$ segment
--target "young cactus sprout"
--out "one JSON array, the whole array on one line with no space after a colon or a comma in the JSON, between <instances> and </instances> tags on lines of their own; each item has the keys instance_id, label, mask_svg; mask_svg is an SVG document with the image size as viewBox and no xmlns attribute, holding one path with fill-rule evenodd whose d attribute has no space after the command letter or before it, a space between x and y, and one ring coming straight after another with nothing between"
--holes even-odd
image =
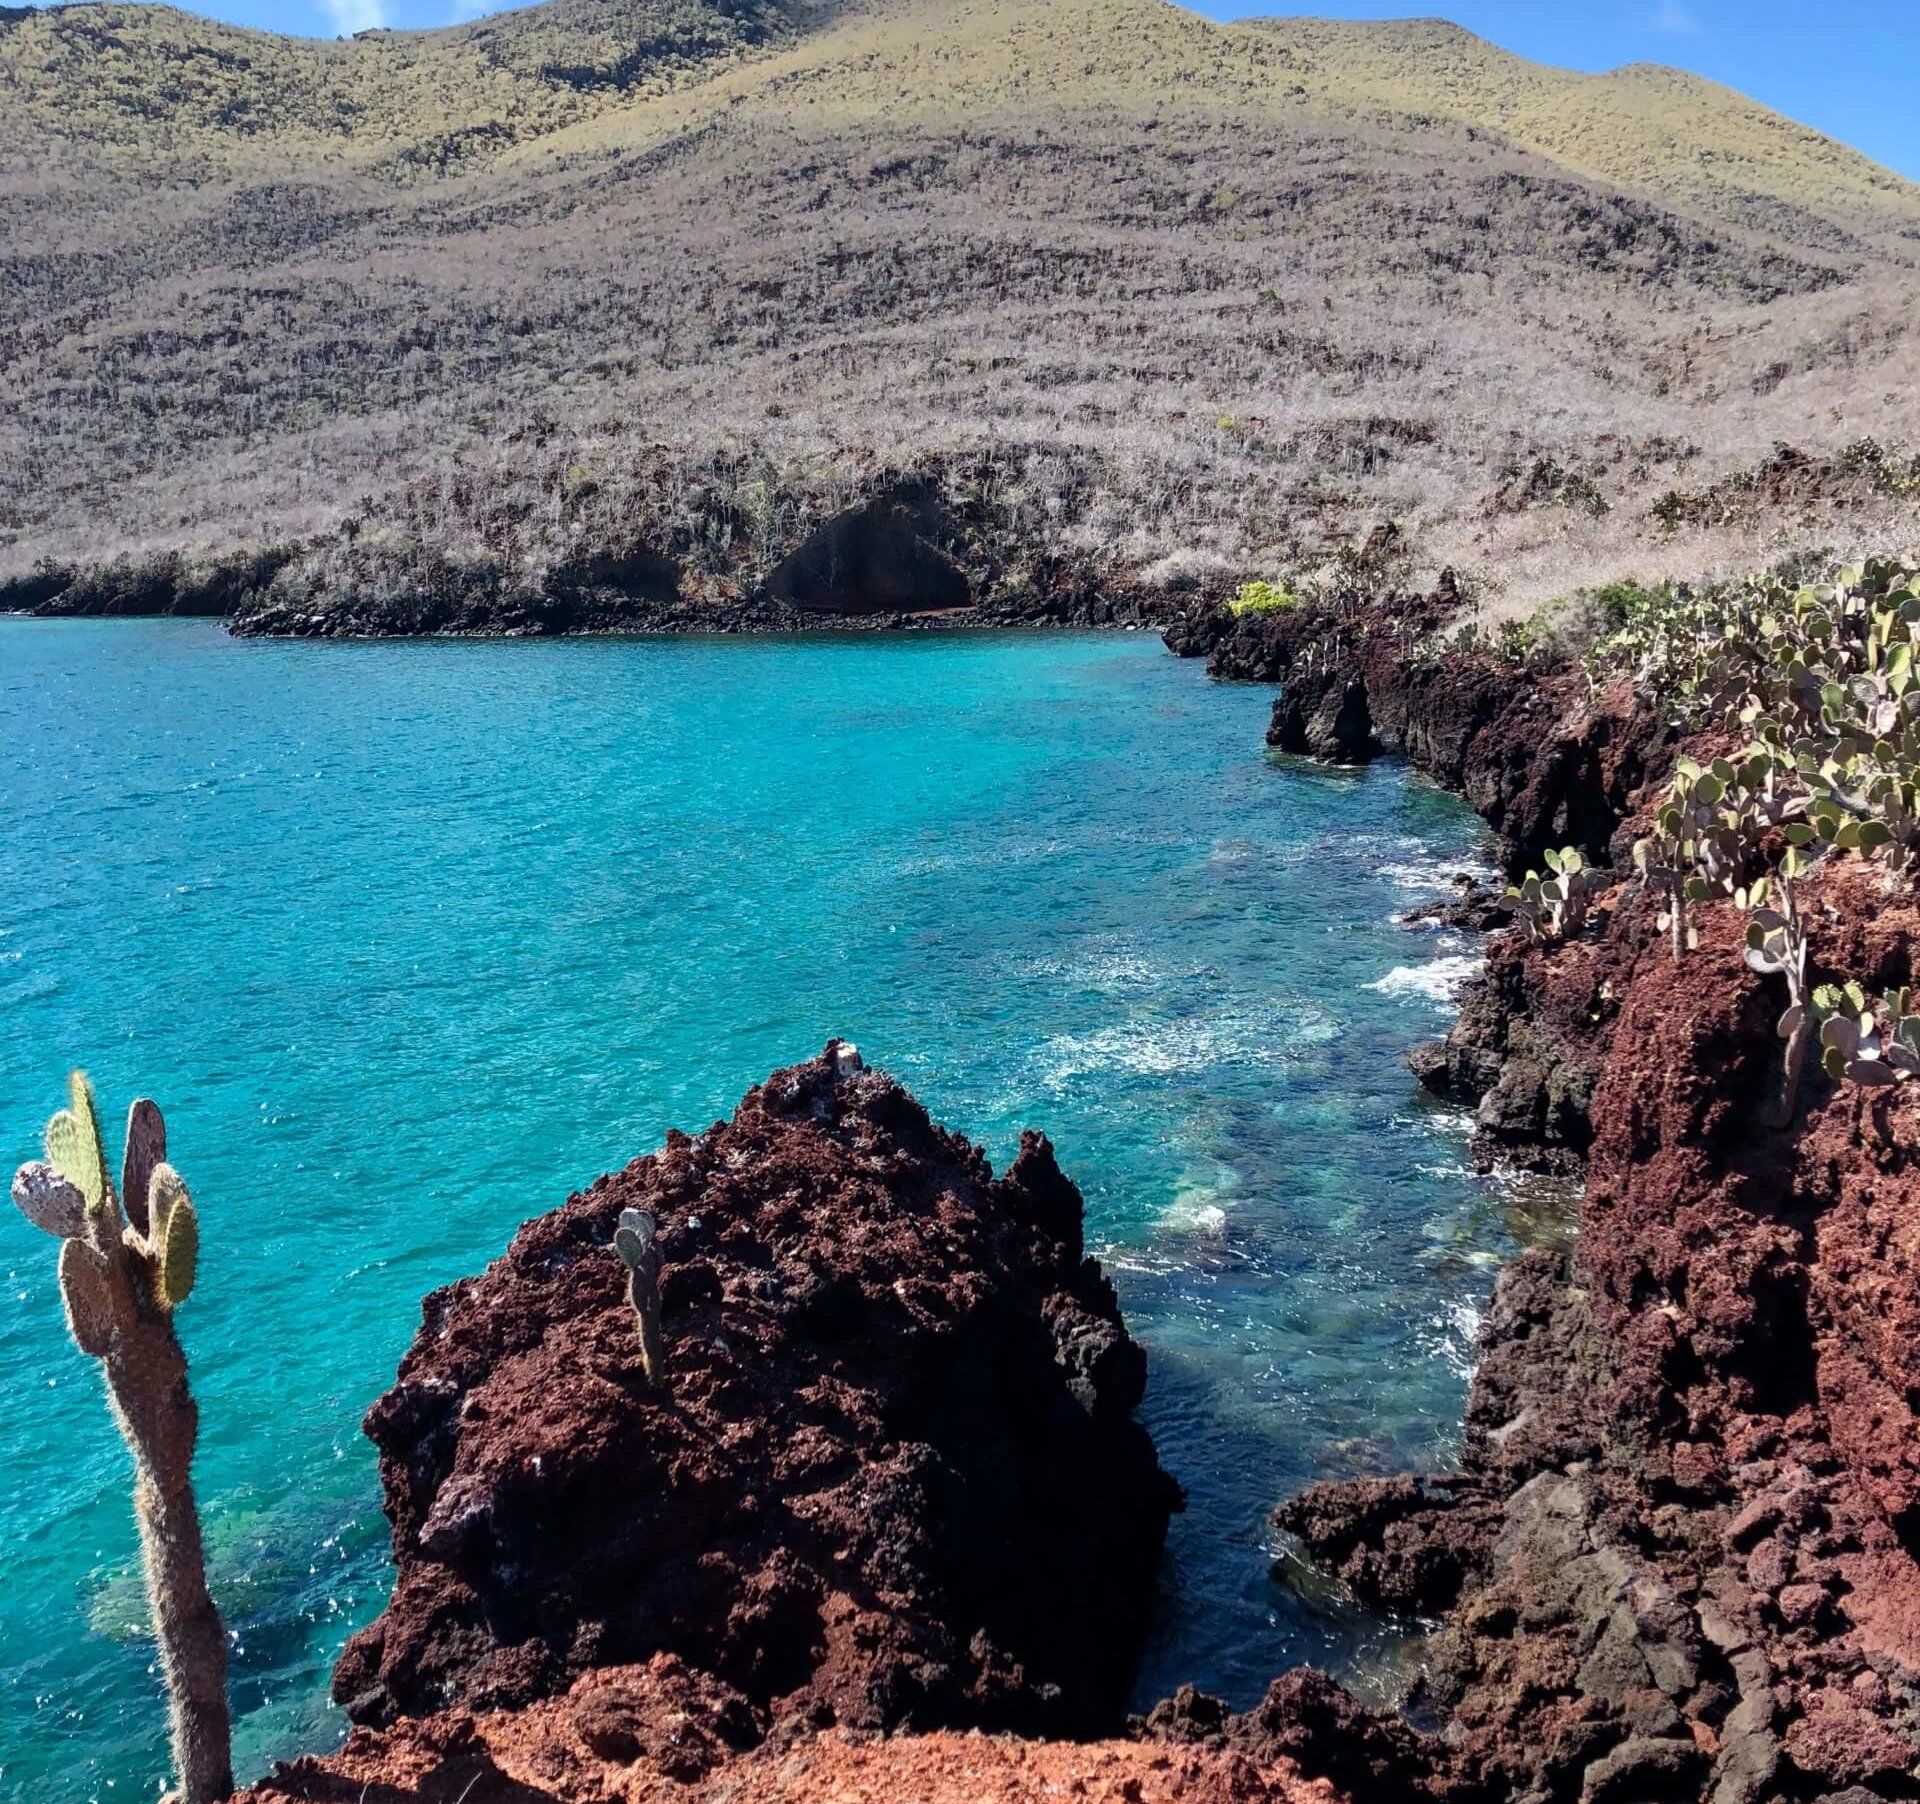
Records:
<instances>
[{"instance_id":1,"label":"young cactus sprout","mask_svg":"<svg viewBox=\"0 0 1920 1804\"><path fill-rule=\"evenodd\" d=\"M660 1290L661 1252L658 1244L656 1219L650 1212L637 1209L622 1210L613 1245L629 1273L628 1293L638 1321L643 1370L649 1383L659 1383L664 1370L664 1351L660 1327Z\"/></svg>"},{"instance_id":2,"label":"young cactus sprout","mask_svg":"<svg viewBox=\"0 0 1920 1804\"><path fill-rule=\"evenodd\" d=\"M135 1503L147 1592L170 1703L172 1744L181 1804L216 1804L232 1793L225 1629L207 1588L201 1531L190 1479L198 1417L172 1315L192 1291L198 1248L197 1216L186 1186L166 1160L164 1122L152 1101L137 1100L129 1112L119 1198L110 1179L91 1086L77 1071L70 1080L71 1104L51 1117L45 1133L47 1160L21 1166L11 1186L14 1203L31 1224L60 1240L59 1278L69 1331L80 1350L102 1363L112 1410L135 1463Z\"/></svg>"}]
</instances>

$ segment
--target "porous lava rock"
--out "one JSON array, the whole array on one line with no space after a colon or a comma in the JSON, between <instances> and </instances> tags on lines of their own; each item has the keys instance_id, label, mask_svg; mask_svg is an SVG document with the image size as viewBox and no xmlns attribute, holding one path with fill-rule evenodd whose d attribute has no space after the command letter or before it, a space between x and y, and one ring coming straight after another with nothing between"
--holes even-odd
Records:
<instances>
[{"instance_id":1,"label":"porous lava rock","mask_svg":"<svg viewBox=\"0 0 1920 1804\"><path fill-rule=\"evenodd\" d=\"M1239 1752L1259 1768L1302 1772L1361 1804L1492 1804L1482 1788L1456 1771L1445 1750L1388 1710L1365 1706L1325 1674L1313 1668L1295 1668L1271 1683L1262 1699L1247 1712L1232 1713L1223 1702L1186 1685L1135 1723L1141 1738L1173 1745Z\"/></svg>"},{"instance_id":2,"label":"porous lava rock","mask_svg":"<svg viewBox=\"0 0 1920 1804\"><path fill-rule=\"evenodd\" d=\"M1568 1176L1581 1172L1592 1137L1591 1108L1632 956L1632 921L1617 936L1611 931L1622 891L1603 893L1593 911L1594 932L1566 944L1537 944L1514 932L1499 933L1487 942L1483 967L1460 987L1458 1012L1444 1039L1414 1047L1407 1061L1424 1088L1474 1109L1473 1155L1483 1168L1502 1163Z\"/></svg>"},{"instance_id":3,"label":"porous lava rock","mask_svg":"<svg viewBox=\"0 0 1920 1804\"><path fill-rule=\"evenodd\" d=\"M1697 910L1701 947L1676 964L1638 889L1621 884L1602 898L1584 935L1564 945L1495 940L1473 1044L1449 1046L1486 1097L1548 1094L1552 1067L1578 1066L1587 1096L1560 1124L1582 1123L1587 1181L1577 1248L1528 1252L1504 1272L1483 1328L1459 1470L1443 1476L1317 1484L1281 1507L1275 1520L1366 1602L1444 1620L1428 1641L1415 1715L1445 1726L1425 1747L1433 1790L1466 1784L1520 1804L1770 1804L1814 1799L1860 1804L1920 1798L1920 1118L1909 1096L1808 1077L1794 1122L1771 1126L1780 1077L1779 984L1745 967L1742 917L1724 901ZM1920 909L1871 870L1841 861L1805 884L1814 982L1854 977L1873 989L1913 982Z\"/></svg>"},{"instance_id":4,"label":"porous lava rock","mask_svg":"<svg viewBox=\"0 0 1920 1804\"><path fill-rule=\"evenodd\" d=\"M1397 753L1436 781L1464 796L1500 837L1503 863L1516 874L1540 862L1544 851L1574 844L1595 863L1609 859L1614 836L1645 785L1670 771L1676 737L1658 709L1622 686L1594 696L1583 672L1566 667L1543 671L1461 647L1445 636L1464 605L1446 574L1424 595L1389 595L1367 604L1329 600L1271 614L1237 617L1224 608L1196 609L1166 628L1164 640L1178 655L1206 657L1209 673L1221 679L1278 683L1269 745L1338 762L1362 762L1383 752Z\"/></svg>"},{"instance_id":5,"label":"porous lava rock","mask_svg":"<svg viewBox=\"0 0 1920 1804\"><path fill-rule=\"evenodd\" d=\"M1350 764L1367 762L1377 751L1366 687L1359 678L1336 672L1327 676L1296 676L1276 702L1266 743L1280 751L1311 756L1327 762Z\"/></svg>"},{"instance_id":6,"label":"porous lava rock","mask_svg":"<svg viewBox=\"0 0 1920 1804\"><path fill-rule=\"evenodd\" d=\"M959 560L964 540L959 524L946 516L931 483L902 484L822 523L770 572L765 584L770 597L807 612L840 615L934 612L966 608L973 596Z\"/></svg>"},{"instance_id":7,"label":"porous lava rock","mask_svg":"<svg viewBox=\"0 0 1920 1804\"><path fill-rule=\"evenodd\" d=\"M838 1043L750 1091L730 1120L667 1145L524 1226L494 1266L432 1295L396 1384L368 1413L392 1532L396 1580L388 1609L345 1648L334 1691L356 1722L384 1725L457 1707L485 1713L570 1694L592 1673L671 1659L725 1693L712 1720L768 1732L970 1727L1044 1735L1096 1735L1119 1727L1169 1516L1181 1499L1132 1413L1145 1385L1145 1355L1125 1332L1110 1284L1082 1248L1082 1201L1042 1135L1027 1133L1006 1173ZM648 1209L660 1222L665 1377L649 1386L612 1233L625 1208Z\"/></svg>"}]
</instances>

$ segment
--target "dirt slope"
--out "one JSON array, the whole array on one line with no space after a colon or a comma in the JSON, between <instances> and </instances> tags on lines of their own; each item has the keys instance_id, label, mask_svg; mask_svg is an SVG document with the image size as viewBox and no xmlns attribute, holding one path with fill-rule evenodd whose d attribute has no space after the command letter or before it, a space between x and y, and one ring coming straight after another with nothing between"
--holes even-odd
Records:
<instances>
[{"instance_id":1,"label":"dirt slope","mask_svg":"<svg viewBox=\"0 0 1920 1804\"><path fill-rule=\"evenodd\" d=\"M537 591L567 558L660 555L675 535L700 548L699 592L724 607L833 513L916 461L953 510L1002 508L1009 532L1092 583L1169 590L1307 565L1394 517L1418 556L1535 593L1654 564L1683 571L1834 531L1824 502L1654 516L1661 497L1759 467L1783 439L1820 452L1903 437L1920 362L1912 280L1920 191L1834 143L1694 78L1642 67L1589 78L1535 67L1447 26L1220 25L1156 0L857 0L836 9L774 0L555 0L464 27L318 44L211 26L169 9L101 4L4 14L0 27L0 578L152 548L267 549L343 528L403 587L411 558L490 560ZM1905 468L1846 522L1853 543L1906 530L1920 487Z\"/></svg>"}]
</instances>

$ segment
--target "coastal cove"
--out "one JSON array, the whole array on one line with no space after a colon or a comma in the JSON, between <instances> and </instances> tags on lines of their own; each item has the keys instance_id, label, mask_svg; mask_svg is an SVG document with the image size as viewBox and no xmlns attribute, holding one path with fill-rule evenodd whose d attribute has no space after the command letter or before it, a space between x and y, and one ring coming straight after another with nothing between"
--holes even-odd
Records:
<instances>
[{"instance_id":1,"label":"coastal cove","mask_svg":"<svg viewBox=\"0 0 1920 1804\"><path fill-rule=\"evenodd\" d=\"M1158 1625L1136 1687L1142 1706L1189 1680L1247 1707L1275 1673L1308 1660L1376 1689L1392 1643L1379 1621L1273 1583L1267 1509L1312 1479L1444 1466L1457 1446L1474 1322L1512 1241L1501 1193L1467 1171L1458 1112L1420 1096L1399 1055L1443 1026L1473 943L1396 920L1487 855L1474 813L1395 763L1338 773L1260 752L1270 691L1217 686L1143 634L863 635L852 638L301 645L231 640L204 621L0 623L0 716L17 773L0 836L11 869L41 873L0 916L0 1001L21 1056L0 1072L0 1120L24 1157L69 1057L86 1063L112 1109L137 1087L162 1097L206 1227L203 1286L182 1320L203 1415L199 1476L216 1586L233 1632L240 1773L339 1738L325 1677L344 1639L385 1601L386 1534L360 1412L390 1382L426 1291L497 1257L518 1224L681 1128L699 1129L761 1077L842 1033L1004 1167L1024 1125L1045 1128L1087 1200L1087 1232L1151 1361L1144 1421L1191 1501L1170 1537ZM119 1447L98 1408L92 1372L52 1329L59 1300L31 1233L8 1218L0 1352L20 1377L0 1418L0 1455L45 1477L0 1503L16 1558L0 1639L17 1648L0 1712L25 1730L0 1777L0 1797L73 1800L144 1793L165 1762Z\"/></svg>"}]
</instances>

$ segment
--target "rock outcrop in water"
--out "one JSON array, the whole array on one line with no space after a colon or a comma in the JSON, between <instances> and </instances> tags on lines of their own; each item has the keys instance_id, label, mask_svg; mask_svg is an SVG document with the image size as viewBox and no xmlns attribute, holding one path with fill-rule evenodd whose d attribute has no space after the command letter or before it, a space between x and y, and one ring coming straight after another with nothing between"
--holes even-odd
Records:
<instances>
[{"instance_id":1,"label":"rock outcrop in water","mask_svg":"<svg viewBox=\"0 0 1920 1804\"><path fill-rule=\"evenodd\" d=\"M900 1086L835 1049L750 1091L731 1120L668 1145L524 1227L494 1267L433 1296L395 1387L369 1413L394 1540L396 1583L387 1611L347 1646L334 1691L356 1721L380 1724L454 1705L513 1707L560 1694L587 1672L671 1656L728 1686L759 1726L964 1727L1085 1735L1118 1727L1176 1489L1132 1413L1145 1385L1145 1357L1123 1328L1110 1285L1081 1247L1081 1201L1043 1137L1029 1134L1001 1179L969 1143L935 1126ZM613 1227L630 1206L659 1219L666 1380L646 1384Z\"/></svg>"},{"instance_id":2,"label":"rock outcrop in water","mask_svg":"<svg viewBox=\"0 0 1920 1804\"><path fill-rule=\"evenodd\" d=\"M776 1073L700 1137L683 1135L525 1226L489 1271L432 1295L395 1387L368 1414L393 1531L396 1578L389 1608L345 1649L334 1689L362 1730L342 1755L282 1770L255 1798L357 1797L499 1799L678 1796L724 1766L726 1797L784 1796L799 1769L907 1796L956 1797L968 1761L1004 1772L1005 1796L1042 1796L1070 1779L1092 1796L1318 1798L1285 1765L1123 1748L932 1739L896 1754L860 1742L876 1732L982 1730L1066 1738L1118 1733L1176 1488L1133 1415L1146 1375L1104 1275L1082 1248L1082 1201L1042 1136L1028 1133L1005 1175L837 1042L812 1062ZM624 1208L646 1208L660 1223L665 1382L647 1385L612 1232Z\"/></svg>"},{"instance_id":3,"label":"rock outcrop in water","mask_svg":"<svg viewBox=\"0 0 1920 1804\"><path fill-rule=\"evenodd\" d=\"M1920 1796L1920 1124L1903 1096L1810 1078L1791 1128L1765 1126L1781 1054L1774 1021L1785 999L1743 965L1742 923L1726 908L1700 910L1701 949L1676 967L1638 894L1622 883L1603 896L1582 939L1538 947L1499 937L1448 1041L1416 1057L1424 1082L1476 1102L1483 1150L1587 1171L1577 1251L1527 1253L1504 1274L1483 1334L1458 1472L1316 1485L1281 1507L1275 1520L1366 1602L1443 1622L1429 1642L1415 1718L1444 1726L1380 1794L1594 1804L1865 1804ZM1500 831L1508 861L1568 840L1603 858L1629 844L1674 748L1653 714L1622 689L1592 698L1575 672L1533 677L1465 652L1432 653L1408 639L1401 610L1313 627L1293 619L1183 633L1223 673L1287 681L1314 644L1313 690L1364 683L1384 740L1470 799ZM1814 981L1853 976L1873 990L1912 982L1920 909L1842 865L1813 883Z\"/></svg>"}]
</instances>

